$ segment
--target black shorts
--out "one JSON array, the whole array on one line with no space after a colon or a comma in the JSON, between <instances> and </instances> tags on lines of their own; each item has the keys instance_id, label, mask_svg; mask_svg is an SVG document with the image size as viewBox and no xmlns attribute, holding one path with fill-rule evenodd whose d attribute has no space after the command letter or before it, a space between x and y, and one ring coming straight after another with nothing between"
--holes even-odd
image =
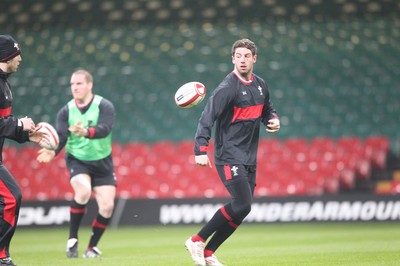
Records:
<instances>
[{"instance_id":1,"label":"black shorts","mask_svg":"<svg viewBox=\"0 0 400 266\"><path fill-rule=\"evenodd\" d=\"M79 160L67 153L65 154L66 165L68 169L70 174L70 178L71 178L79 174L88 174L91 178L91 183L92 187L100 186L105 185L112 185L117 186L116 177L114 171L114 167L111 154L104 159L93 161L87 161Z\"/></svg>"},{"instance_id":2,"label":"black shorts","mask_svg":"<svg viewBox=\"0 0 400 266\"><path fill-rule=\"evenodd\" d=\"M239 182L245 181L255 186L256 184L256 167L257 166L253 165L252 165L230 164L232 165L216 165L216 168L218 173L221 180L224 184L225 186Z\"/></svg>"}]
</instances>

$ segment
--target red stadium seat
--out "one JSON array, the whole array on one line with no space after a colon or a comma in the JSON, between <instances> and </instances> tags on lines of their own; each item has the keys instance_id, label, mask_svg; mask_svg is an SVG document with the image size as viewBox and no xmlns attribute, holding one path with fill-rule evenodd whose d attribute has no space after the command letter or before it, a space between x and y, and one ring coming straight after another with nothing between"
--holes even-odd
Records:
<instances>
[{"instance_id":1,"label":"red stadium seat","mask_svg":"<svg viewBox=\"0 0 400 266\"><path fill-rule=\"evenodd\" d=\"M284 148L289 150L294 153L303 152L304 152L308 151L309 147L309 143L308 143L307 139L303 138L290 138L284 141Z\"/></svg>"},{"instance_id":2,"label":"red stadium seat","mask_svg":"<svg viewBox=\"0 0 400 266\"><path fill-rule=\"evenodd\" d=\"M338 139L337 144L337 146L339 150L343 150L345 152L360 152L358 151L362 150L362 142L360 138L359 137L347 136L346 137L342 137Z\"/></svg>"},{"instance_id":3,"label":"red stadium seat","mask_svg":"<svg viewBox=\"0 0 400 266\"><path fill-rule=\"evenodd\" d=\"M359 137L343 137L335 141L331 138L319 137L309 141L304 138L294 138L283 141L275 138L261 138L258 152L257 185L254 196L320 195L324 193L335 194L341 190L352 191L355 187L356 182L368 182L372 171L372 167L381 167L385 166L388 147L388 138L375 136L366 139L363 143ZM171 198L194 197L229 197L228 193L222 184L214 167L197 167L194 160L194 143L192 139L179 142L162 141L151 144L137 142L124 144L114 143L113 148L115 171L118 181L117 196L133 198ZM29 146L19 149L12 147L5 147L4 153L5 163L16 177L24 193L24 199L63 199L72 197L72 190L69 183L69 176L62 153L50 164L41 164L36 161L38 146ZM375 189L375 193L396 193L400 188L397 181L392 181L389 189L384 185L380 185ZM208 154L212 162L214 142L210 142ZM42 188L43 181L54 188L50 189ZM31 170L30 174L25 171L27 163Z\"/></svg>"},{"instance_id":4,"label":"red stadium seat","mask_svg":"<svg viewBox=\"0 0 400 266\"><path fill-rule=\"evenodd\" d=\"M365 139L365 146L364 150L365 156L369 158L371 162L373 167L377 169L383 169L386 165L387 158L389 149L389 139L385 136L371 136Z\"/></svg>"},{"instance_id":5,"label":"red stadium seat","mask_svg":"<svg viewBox=\"0 0 400 266\"><path fill-rule=\"evenodd\" d=\"M335 144L336 146L334 139L333 139L329 137L316 137L311 140L310 148L323 151L330 151L334 149L335 149Z\"/></svg>"},{"instance_id":6,"label":"red stadium seat","mask_svg":"<svg viewBox=\"0 0 400 266\"><path fill-rule=\"evenodd\" d=\"M176 154L176 144L170 141L161 141L153 143L150 147L151 151L151 152L164 157L177 155Z\"/></svg>"},{"instance_id":7,"label":"red stadium seat","mask_svg":"<svg viewBox=\"0 0 400 266\"><path fill-rule=\"evenodd\" d=\"M388 137L384 136L370 136L365 139L365 145L366 147L370 147L374 149L378 149L382 150L386 152L389 150L389 141Z\"/></svg>"}]
</instances>

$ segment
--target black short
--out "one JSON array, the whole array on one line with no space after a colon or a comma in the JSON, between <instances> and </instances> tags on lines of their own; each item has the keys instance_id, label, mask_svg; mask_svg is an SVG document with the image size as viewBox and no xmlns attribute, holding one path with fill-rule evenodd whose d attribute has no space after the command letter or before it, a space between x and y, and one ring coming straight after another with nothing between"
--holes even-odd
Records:
<instances>
[{"instance_id":1,"label":"black short","mask_svg":"<svg viewBox=\"0 0 400 266\"><path fill-rule=\"evenodd\" d=\"M65 156L66 161L66 165L68 169L70 174L70 178L71 178L79 174L88 174L91 178L91 183L92 187L106 185L112 185L117 186L116 177L114 171L114 167L111 154L104 159L93 161L87 161L79 160L67 153Z\"/></svg>"},{"instance_id":2,"label":"black short","mask_svg":"<svg viewBox=\"0 0 400 266\"><path fill-rule=\"evenodd\" d=\"M253 197L256 184L256 165L251 165L232 164L228 165L215 165L220 178L230 194L232 199L233 208L241 205L245 203L251 204Z\"/></svg>"}]
</instances>

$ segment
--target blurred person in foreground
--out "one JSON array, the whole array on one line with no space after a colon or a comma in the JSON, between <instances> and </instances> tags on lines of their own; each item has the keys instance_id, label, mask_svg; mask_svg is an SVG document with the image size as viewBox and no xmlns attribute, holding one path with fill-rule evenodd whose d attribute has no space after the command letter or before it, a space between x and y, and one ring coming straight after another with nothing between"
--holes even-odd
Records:
<instances>
[{"instance_id":1,"label":"blurred person in foreground","mask_svg":"<svg viewBox=\"0 0 400 266\"><path fill-rule=\"evenodd\" d=\"M212 166L207 154L207 150L213 127L216 123L215 136L215 164L219 177L230 194L231 201L217 210L213 216L198 233L187 239L185 244L196 266L224 266L218 260L214 253L235 231L250 212L256 183L256 159L259 139L260 123L265 124L267 133L277 132L280 128L280 121L270 99L269 90L264 80L253 73L253 66L257 58L257 50L255 44L247 39L236 40L232 47L232 62L235 68L225 78L213 92L202 113L199 121L195 137L195 161L198 166Z\"/></svg>"},{"instance_id":2,"label":"blurred person in foreground","mask_svg":"<svg viewBox=\"0 0 400 266\"><path fill-rule=\"evenodd\" d=\"M41 149L37 158L39 162L50 163L65 146L66 150L65 156L66 164L70 174L70 183L74 192L74 197L70 207L70 218L69 237L66 252L68 258L78 258L78 231L93 190L98 207L98 213L92 224L92 232L87 249L83 253L83 258L100 258L102 253L97 246L100 239L107 227L113 212L116 193L116 180L112 156L112 129L115 118L115 110L113 104L108 100L93 93L93 77L87 70L77 70L72 75L70 81L71 90L73 97L57 114L56 127L60 139L60 143L56 150Z\"/></svg>"},{"instance_id":3,"label":"blurred person in foreground","mask_svg":"<svg viewBox=\"0 0 400 266\"><path fill-rule=\"evenodd\" d=\"M43 133L38 132L34 122L31 118L27 117L18 119L11 114L13 97L11 87L8 78L12 73L16 72L22 60L20 47L16 40L11 35L0 35L0 152L0 244L0 265L15 265L11 259L9 249L11 241L16 229L22 197L22 192L16 181L3 164L2 153L4 142L6 138L22 143L30 141L38 143L45 137Z\"/></svg>"}]
</instances>

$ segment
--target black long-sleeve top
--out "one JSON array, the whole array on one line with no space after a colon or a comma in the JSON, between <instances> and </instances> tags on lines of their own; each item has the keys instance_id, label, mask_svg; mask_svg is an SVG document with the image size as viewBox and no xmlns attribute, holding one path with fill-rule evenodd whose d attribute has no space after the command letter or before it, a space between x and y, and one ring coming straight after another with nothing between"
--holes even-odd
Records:
<instances>
[{"instance_id":1,"label":"black long-sleeve top","mask_svg":"<svg viewBox=\"0 0 400 266\"><path fill-rule=\"evenodd\" d=\"M15 117L11 114L12 108L12 94L11 87L8 81L9 73L6 73L0 70L0 161L2 161L2 151L5 139L6 138L11 139L20 143L29 141L29 134L27 131L23 131L23 126L21 122Z\"/></svg>"},{"instance_id":2,"label":"black long-sleeve top","mask_svg":"<svg viewBox=\"0 0 400 266\"><path fill-rule=\"evenodd\" d=\"M213 92L207 103L199 121L195 137L195 155L199 155L206 154L208 145L212 132L212 128L215 122L215 164L219 165L228 164L233 164L256 165L256 161L258 146L260 125L261 121L266 127L269 119L278 117L271 101L269 91L267 86L263 79L254 74L249 82L239 78L235 72L230 72Z\"/></svg>"}]
</instances>

